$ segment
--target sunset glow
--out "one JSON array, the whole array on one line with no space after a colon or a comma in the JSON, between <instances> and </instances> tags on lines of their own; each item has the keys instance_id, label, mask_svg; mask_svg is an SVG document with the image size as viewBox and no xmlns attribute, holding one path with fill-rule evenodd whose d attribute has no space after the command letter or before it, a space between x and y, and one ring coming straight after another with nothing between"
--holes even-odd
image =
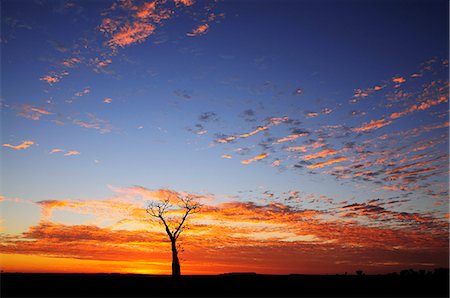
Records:
<instances>
[{"instance_id":1,"label":"sunset glow","mask_svg":"<svg viewBox=\"0 0 450 298\"><path fill-rule=\"evenodd\" d=\"M448 3L444 1L419 1L405 7L401 1L206 1L180 0L24 1L2 0L2 91L0 104L2 115L0 221L0 265L2 272L96 272L171 274L171 243L161 223L145 212L149 202L190 195L202 205L200 211L187 217L187 226L178 241L182 274L217 274L231 272L330 274L350 272L386 273L410 268L430 270L449 266L449 137Z\"/></svg>"}]
</instances>

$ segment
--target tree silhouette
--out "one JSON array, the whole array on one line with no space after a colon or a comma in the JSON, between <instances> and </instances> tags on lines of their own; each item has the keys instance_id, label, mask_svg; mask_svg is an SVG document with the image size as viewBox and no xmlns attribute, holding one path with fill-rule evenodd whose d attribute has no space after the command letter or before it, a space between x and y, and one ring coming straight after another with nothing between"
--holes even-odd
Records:
<instances>
[{"instance_id":1,"label":"tree silhouette","mask_svg":"<svg viewBox=\"0 0 450 298\"><path fill-rule=\"evenodd\" d=\"M181 275L180 264L178 256L177 240L185 228L186 220L189 214L193 214L199 211L201 204L195 201L193 196L185 196L179 195L177 196L167 196L164 200L158 201L153 201L148 204L146 211L150 216L162 223L171 242L172 256L172 276L178 279Z\"/></svg>"}]
</instances>

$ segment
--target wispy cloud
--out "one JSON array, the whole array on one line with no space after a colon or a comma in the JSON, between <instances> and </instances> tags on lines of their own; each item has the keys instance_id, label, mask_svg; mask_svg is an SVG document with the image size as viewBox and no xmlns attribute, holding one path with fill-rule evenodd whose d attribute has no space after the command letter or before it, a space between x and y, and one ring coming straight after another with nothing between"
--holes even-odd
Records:
<instances>
[{"instance_id":1,"label":"wispy cloud","mask_svg":"<svg viewBox=\"0 0 450 298\"><path fill-rule=\"evenodd\" d=\"M88 119L86 120L74 119L73 122L74 124L84 128L97 130L101 133L108 133L112 131L112 126L109 122L109 121L98 118L93 114L89 113L85 113Z\"/></svg>"},{"instance_id":2,"label":"wispy cloud","mask_svg":"<svg viewBox=\"0 0 450 298\"><path fill-rule=\"evenodd\" d=\"M87 87L85 88L81 91L76 92L74 95L74 96L79 97L85 96L86 95L90 93L90 87Z\"/></svg>"},{"instance_id":3,"label":"wispy cloud","mask_svg":"<svg viewBox=\"0 0 450 298\"><path fill-rule=\"evenodd\" d=\"M127 23L116 32L107 43L111 48L115 49L118 47L125 47L136 43L140 43L146 40L146 38L153 34L155 30L155 26L151 24L144 23L138 22L133 23Z\"/></svg>"},{"instance_id":4,"label":"wispy cloud","mask_svg":"<svg viewBox=\"0 0 450 298\"><path fill-rule=\"evenodd\" d=\"M348 159L345 157L336 157L338 158L331 159L326 161L313 164L306 166L311 169L322 168L329 165L336 163L343 162L341 161L345 161Z\"/></svg>"},{"instance_id":5,"label":"wispy cloud","mask_svg":"<svg viewBox=\"0 0 450 298\"><path fill-rule=\"evenodd\" d=\"M391 121L386 121L385 119L382 119L378 120L372 120L368 123L365 123L360 127L353 128L352 130L358 132L365 132L381 128L382 127L389 125L393 122Z\"/></svg>"},{"instance_id":6,"label":"wispy cloud","mask_svg":"<svg viewBox=\"0 0 450 298\"><path fill-rule=\"evenodd\" d=\"M191 33L188 33L185 35L190 36L198 36L206 34L208 32L209 26L208 24L202 24L195 28Z\"/></svg>"},{"instance_id":7,"label":"wispy cloud","mask_svg":"<svg viewBox=\"0 0 450 298\"><path fill-rule=\"evenodd\" d=\"M15 106L15 109L19 110L18 114L16 115L32 120L40 120L42 116L46 115L50 115L54 114L45 108L39 107L35 107L31 105L27 104L23 104Z\"/></svg>"},{"instance_id":8,"label":"wispy cloud","mask_svg":"<svg viewBox=\"0 0 450 298\"><path fill-rule=\"evenodd\" d=\"M69 75L69 72L65 71L59 72L61 73L52 72L48 75L42 77L39 79L46 82L50 85L56 84L57 83L65 76Z\"/></svg>"},{"instance_id":9,"label":"wispy cloud","mask_svg":"<svg viewBox=\"0 0 450 298\"><path fill-rule=\"evenodd\" d=\"M77 151L70 151L68 152L62 155L64 155L65 156L78 155L81 153Z\"/></svg>"},{"instance_id":10,"label":"wispy cloud","mask_svg":"<svg viewBox=\"0 0 450 298\"><path fill-rule=\"evenodd\" d=\"M297 257L286 260L294 251L308 260L308 264L322 264L326 259L327 267L320 270L330 270L330 266L335 266L337 261L346 261L345 267L333 267L335 271L351 267L360 268L361 264L353 261L361 258L373 268L375 263L383 264L392 260L392 251L402 254L402 266L424 260L430 261L430 251L438 263L448 255L448 221L445 217L416 212L396 211L389 209L405 200L369 200L361 202L336 202L331 198L315 195L301 195L295 191L290 191L285 194L292 201L301 200L329 206L321 210L305 209L273 201L279 199L274 193L266 192L265 196L270 202L262 204L246 201L241 202L235 201L216 204L205 203L201 212L190 218L188 236L183 239L183 244L189 252L191 263L202 264L208 260L207 267L219 268L217 273L226 272L243 264L252 256L261 256L258 270L286 270L290 272L301 265ZM121 260L133 262L151 259L160 262L170 271L170 248L163 230L147 218L144 208L146 200L180 195L180 192L168 190L151 190L138 186L115 190L115 197L105 200L49 200L36 203L43 209L41 221L16 237L2 237L1 252L28 255L51 255L57 257L96 260ZM52 222L53 210L62 210L76 214L88 214L94 217L94 222L71 225ZM193 264L185 263L186 272L197 272ZM271 258L267 259L267 251L271 252ZM254 268L253 260L248 266ZM209 195L203 202L209 202ZM280 260L287 261L280 266ZM416 249L411 251L412 243Z\"/></svg>"},{"instance_id":11,"label":"wispy cloud","mask_svg":"<svg viewBox=\"0 0 450 298\"><path fill-rule=\"evenodd\" d=\"M61 152L65 151L63 149L55 148L56 149L52 149L49 153L50 154Z\"/></svg>"},{"instance_id":12,"label":"wispy cloud","mask_svg":"<svg viewBox=\"0 0 450 298\"><path fill-rule=\"evenodd\" d=\"M262 153L262 154L256 156L250 159L244 160L240 162L243 164L249 164L258 160L260 160L265 158L270 154L266 153Z\"/></svg>"},{"instance_id":13,"label":"wispy cloud","mask_svg":"<svg viewBox=\"0 0 450 298\"><path fill-rule=\"evenodd\" d=\"M35 142L27 140L29 141L24 141L18 145L12 145L8 143L4 143L2 146L11 148L16 150L20 150L29 148L30 146L34 144L34 143Z\"/></svg>"},{"instance_id":14,"label":"wispy cloud","mask_svg":"<svg viewBox=\"0 0 450 298\"><path fill-rule=\"evenodd\" d=\"M73 67L81 62L81 60L80 59L76 57L72 57L67 59L62 62L62 65L66 67Z\"/></svg>"}]
</instances>

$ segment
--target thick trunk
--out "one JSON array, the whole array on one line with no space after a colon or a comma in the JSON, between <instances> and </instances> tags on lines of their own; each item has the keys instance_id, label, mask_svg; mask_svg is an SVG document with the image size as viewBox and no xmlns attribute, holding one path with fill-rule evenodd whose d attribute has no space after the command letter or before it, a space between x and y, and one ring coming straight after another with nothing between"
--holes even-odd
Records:
<instances>
[{"instance_id":1,"label":"thick trunk","mask_svg":"<svg viewBox=\"0 0 450 298\"><path fill-rule=\"evenodd\" d=\"M178 257L178 254L176 246L176 240L171 240L172 244L172 277L177 278L181 276L180 265Z\"/></svg>"}]
</instances>

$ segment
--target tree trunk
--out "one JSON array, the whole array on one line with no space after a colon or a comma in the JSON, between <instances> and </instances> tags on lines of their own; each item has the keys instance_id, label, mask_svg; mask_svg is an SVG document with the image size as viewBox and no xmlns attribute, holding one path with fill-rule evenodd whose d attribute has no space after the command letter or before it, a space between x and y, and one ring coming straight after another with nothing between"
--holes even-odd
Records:
<instances>
[{"instance_id":1,"label":"tree trunk","mask_svg":"<svg viewBox=\"0 0 450 298\"><path fill-rule=\"evenodd\" d=\"M179 278L181 275L180 266L176 244L176 240L171 240L172 246L172 277L177 278Z\"/></svg>"}]
</instances>

